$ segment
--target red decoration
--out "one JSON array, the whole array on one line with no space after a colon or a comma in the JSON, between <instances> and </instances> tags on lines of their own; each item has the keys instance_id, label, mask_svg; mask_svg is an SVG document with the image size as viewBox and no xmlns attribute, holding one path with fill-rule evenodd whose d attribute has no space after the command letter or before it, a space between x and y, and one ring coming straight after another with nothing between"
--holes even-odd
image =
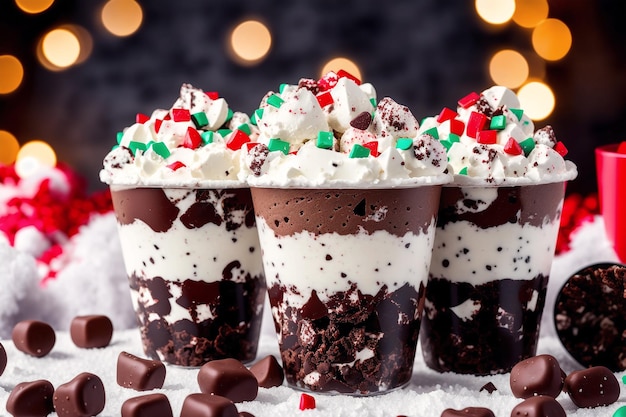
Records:
<instances>
[{"instance_id":1,"label":"red decoration","mask_svg":"<svg viewBox=\"0 0 626 417\"><path fill-rule=\"evenodd\" d=\"M171 110L173 120L176 122L183 122L190 121L191 119L190 111L187 109L177 108L175 108Z\"/></svg>"},{"instance_id":2,"label":"red decoration","mask_svg":"<svg viewBox=\"0 0 626 417\"><path fill-rule=\"evenodd\" d=\"M168 165L167 166L167 167L174 171L175 171L183 167L187 167L186 166L183 162L179 161L176 161Z\"/></svg>"},{"instance_id":3,"label":"red decoration","mask_svg":"<svg viewBox=\"0 0 626 417\"><path fill-rule=\"evenodd\" d=\"M219 96L218 92L213 91L205 92L205 94L212 100L216 100L220 97Z\"/></svg>"},{"instance_id":4,"label":"red decoration","mask_svg":"<svg viewBox=\"0 0 626 417\"><path fill-rule=\"evenodd\" d=\"M149 116L146 115L141 113L137 113L136 118L136 123L144 124L145 122L149 120Z\"/></svg>"},{"instance_id":5,"label":"red decoration","mask_svg":"<svg viewBox=\"0 0 626 417\"><path fill-rule=\"evenodd\" d=\"M504 147L504 152L510 155L514 156L523 154L523 150L519 143L512 137L508 139L508 140Z\"/></svg>"},{"instance_id":6,"label":"red decoration","mask_svg":"<svg viewBox=\"0 0 626 417\"><path fill-rule=\"evenodd\" d=\"M460 99L458 101L459 106L463 107L464 108L468 108L474 104L480 99L480 95L476 92L472 92Z\"/></svg>"},{"instance_id":7,"label":"red decoration","mask_svg":"<svg viewBox=\"0 0 626 417\"><path fill-rule=\"evenodd\" d=\"M560 141L556 143L553 149L560 155L563 157L565 157L568 152L568 150L564 144L562 144L564 143Z\"/></svg>"},{"instance_id":8,"label":"red decoration","mask_svg":"<svg viewBox=\"0 0 626 417\"><path fill-rule=\"evenodd\" d=\"M458 113L453 110L446 107L444 107L441 111L436 120L438 123L442 123L448 120L455 119L458 115Z\"/></svg>"},{"instance_id":9,"label":"red decoration","mask_svg":"<svg viewBox=\"0 0 626 417\"><path fill-rule=\"evenodd\" d=\"M497 131L493 130L481 130L483 131L479 131L476 137L477 142L481 144L493 144L497 143Z\"/></svg>"},{"instance_id":10,"label":"red decoration","mask_svg":"<svg viewBox=\"0 0 626 417\"><path fill-rule=\"evenodd\" d=\"M311 409L315 409L316 407L315 399L313 396L303 393L302 392L300 399L299 409L302 410Z\"/></svg>"},{"instance_id":11,"label":"red decoration","mask_svg":"<svg viewBox=\"0 0 626 417\"><path fill-rule=\"evenodd\" d=\"M355 76L346 71L342 69L337 72L337 76L340 78L348 78L355 82L358 86L359 85L361 84L361 80Z\"/></svg>"},{"instance_id":12,"label":"red decoration","mask_svg":"<svg viewBox=\"0 0 626 417\"><path fill-rule=\"evenodd\" d=\"M323 77L318 80L318 86L321 92L322 91L326 91L332 89L336 84L339 78L337 74L333 72L326 73Z\"/></svg>"},{"instance_id":13,"label":"red decoration","mask_svg":"<svg viewBox=\"0 0 626 417\"><path fill-rule=\"evenodd\" d=\"M556 254L564 253L570 249L571 236L585 223L592 221L594 216L599 214L599 202L596 194L592 194L584 197L579 194L574 193L567 196L564 201L561 217L559 230L556 247Z\"/></svg>"},{"instance_id":14,"label":"red decoration","mask_svg":"<svg viewBox=\"0 0 626 417\"><path fill-rule=\"evenodd\" d=\"M617 149L617 153L624 154L626 154L626 141L624 141L620 143Z\"/></svg>"},{"instance_id":15,"label":"red decoration","mask_svg":"<svg viewBox=\"0 0 626 417\"><path fill-rule=\"evenodd\" d=\"M378 147L378 141L372 141L362 144L362 146L370 150L370 154L374 157L378 157L379 156Z\"/></svg>"},{"instance_id":16,"label":"red decoration","mask_svg":"<svg viewBox=\"0 0 626 417\"><path fill-rule=\"evenodd\" d=\"M333 103L334 101L330 92L326 91L326 92L321 93L316 96L317 99L319 104L322 108Z\"/></svg>"},{"instance_id":17,"label":"red decoration","mask_svg":"<svg viewBox=\"0 0 626 417\"><path fill-rule=\"evenodd\" d=\"M156 119L155 122L154 127L155 125L155 132L158 133L161 127L163 120L160 119Z\"/></svg>"},{"instance_id":18,"label":"red decoration","mask_svg":"<svg viewBox=\"0 0 626 417\"><path fill-rule=\"evenodd\" d=\"M467 136L474 138L476 138L478 133L483 130L486 126L488 120L487 116L481 113L472 112L467 123L466 132Z\"/></svg>"},{"instance_id":19,"label":"red decoration","mask_svg":"<svg viewBox=\"0 0 626 417\"><path fill-rule=\"evenodd\" d=\"M227 147L232 150L237 150L241 148L245 143L250 142L250 137L244 132L238 129L237 128L230 136L226 144Z\"/></svg>"},{"instance_id":20,"label":"red decoration","mask_svg":"<svg viewBox=\"0 0 626 417\"><path fill-rule=\"evenodd\" d=\"M465 129L465 125L463 121L456 119L451 119L450 122L450 133L457 134L455 135L459 136L463 135Z\"/></svg>"},{"instance_id":21,"label":"red decoration","mask_svg":"<svg viewBox=\"0 0 626 417\"><path fill-rule=\"evenodd\" d=\"M197 149L203 141L201 136L197 130L191 127L188 127L183 144L185 148L193 149Z\"/></svg>"}]
</instances>

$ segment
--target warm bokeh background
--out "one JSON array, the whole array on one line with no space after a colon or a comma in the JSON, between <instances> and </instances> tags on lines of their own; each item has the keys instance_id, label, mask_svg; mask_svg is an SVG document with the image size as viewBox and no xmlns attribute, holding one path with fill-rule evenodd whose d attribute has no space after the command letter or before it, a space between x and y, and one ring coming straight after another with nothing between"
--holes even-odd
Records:
<instances>
[{"instance_id":1,"label":"warm bokeh background","mask_svg":"<svg viewBox=\"0 0 626 417\"><path fill-rule=\"evenodd\" d=\"M206 90L216 90L237 110L253 112L265 92L284 82L296 83L300 77L318 78L329 61L342 56L354 65L339 64L377 86L378 97L389 96L410 107L418 118L437 113L444 106L455 107L457 99L471 91L480 91L494 84L505 84L521 95L526 87L540 86L535 98L548 91L539 103L524 102L526 109L536 113L536 125L553 124L558 137L570 148L569 156L579 167L579 178L569 185L569 190L584 194L596 192L593 150L597 144L626 140L626 33L622 22L626 15L626 3L612 0L579 1L557 0L486 0L447 2L436 0L392 0L384 2L322 0L308 1L270 0L221 0L201 1L179 0L0 0L0 163L10 163L33 139L45 142L53 149L46 152L67 163L87 179L92 190L104 188L97 179L102 159L115 142L116 132L133 123L136 113L171 106L183 81ZM261 23L244 25L240 32L237 25L251 20Z\"/></svg>"}]
</instances>

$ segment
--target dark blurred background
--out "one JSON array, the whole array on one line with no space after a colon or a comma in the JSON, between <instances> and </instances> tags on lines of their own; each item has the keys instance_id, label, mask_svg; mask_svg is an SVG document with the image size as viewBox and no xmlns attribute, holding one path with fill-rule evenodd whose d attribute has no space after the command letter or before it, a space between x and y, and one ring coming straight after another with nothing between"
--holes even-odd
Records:
<instances>
[{"instance_id":1,"label":"dark blurred background","mask_svg":"<svg viewBox=\"0 0 626 417\"><path fill-rule=\"evenodd\" d=\"M439 112L444 105L454 108L459 97L501 83L490 66L497 51L514 50L528 64L527 78L514 90L529 81L538 81L552 91L556 107L535 126L551 124L570 152L568 157L579 166L579 177L569 185L569 192L595 193L594 146L626 139L626 36L623 21L626 15L626 1L517 0L515 18L504 23L489 23L480 10L502 15L508 12L494 10L514 0L443 1L439 0L391 0L383 2L323 0L305 1L279 0L221 0L203 1L181 0L0 0L0 162L15 157L7 138L15 138L21 147L36 138L50 144L58 160L67 163L87 179L91 190L105 188L97 179L102 159L115 142L116 132L133 123L137 112L149 113L155 108L168 108L175 101L181 84L187 82L204 89L218 91L234 109L252 113L267 90L276 89L282 82L295 83L302 77L319 78L325 64L337 56L351 59L363 79L375 85L379 98L389 96L411 108L418 119ZM541 14L542 9L551 22L557 20L568 30L572 41L562 59L542 58L533 44L534 29L525 23L533 11ZM263 23L271 35L271 47L264 57L248 64L231 51L231 34L237 25L250 19ZM43 37L58 27L75 34L80 46L79 56L68 65L62 61L63 53L71 55L73 44L57 44L58 61L52 60L55 45L46 48ZM559 51L559 34L549 34L538 44ZM499 72L514 74L522 65L508 57ZM250 35L243 47L258 48L259 35ZM19 61L23 75L14 76L15 60ZM36 10L37 3L44 3L42 12Z\"/></svg>"}]
</instances>

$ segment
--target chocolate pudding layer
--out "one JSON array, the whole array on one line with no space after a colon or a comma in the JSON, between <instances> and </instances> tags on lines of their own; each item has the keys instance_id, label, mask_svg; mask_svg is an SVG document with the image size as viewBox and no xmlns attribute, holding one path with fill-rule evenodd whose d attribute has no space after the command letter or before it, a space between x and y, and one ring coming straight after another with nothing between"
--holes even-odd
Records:
<instances>
[{"instance_id":1,"label":"chocolate pudding layer","mask_svg":"<svg viewBox=\"0 0 626 417\"><path fill-rule=\"evenodd\" d=\"M440 186L429 186L410 189L327 190L311 189L252 189L272 312L275 322L287 381L293 387L318 392L336 392L357 395L385 392L402 386L410 380L417 341L436 222L436 206L440 193Z\"/></svg>"},{"instance_id":2,"label":"chocolate pudding layer","mask_svg":"<svg viewBox=\"0 0 626 417\"><path fill-rule=\"evenodd\" d=\"M198 190L184 189L134 188L127 189L112 187L112 195L132 297L142 336L145 353L152 358L183 366L199 366L211 360L231 357L247 362L255 358L260 329L265 291L265 285L258 237L249 189Z\"/></svg>"},{"instance_id":3,"label":"chocolate pudding layer","mask_svg":"<svg viewBox=\"0 0 626 417\"><path fill-rule=\"evenodd\" d=\"M518 362L535 354L541 317L545 302L546 290L556 242L564 193L564 183L554 183L532 186L510 187L445 187L442 191L433 255L427 288L424 316L420 338L425 361L429 367L438 371L483 375L508 372Z\"/></svg>"}]
</instances>

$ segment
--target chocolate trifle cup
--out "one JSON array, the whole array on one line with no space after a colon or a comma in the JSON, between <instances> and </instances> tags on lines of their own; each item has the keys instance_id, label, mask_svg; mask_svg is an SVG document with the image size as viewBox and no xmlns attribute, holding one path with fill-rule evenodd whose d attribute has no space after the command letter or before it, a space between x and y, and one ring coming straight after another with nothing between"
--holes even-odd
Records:
<instances>
[{"instance_id":1,"label":"chocolate trifle cup","mask_svg":"<svg viewBox=\"0 0 626 417\"><path fill-rule=\"evenodd\" d=\"M199 189L185 188L132 187L111 185L111 192L133 304L136 312L144 350L149 357L175 365L195 367L214 359L233 358L246 362L252 361L256 355L266 288L252 202L249 188Z\"/></svg>"},{"instance_id":2,"label":"chocolate trifle cup","mask_svg":"<svg viewBox=\"0 0 626 417\"><path fill-rule=\"evenodd\" d=\"M553 260L565 189L564 181L539 185L488 187L465 187L445 186L442 191L420 339L425 362L431 368L441 372L484 375L508 372L517 362L535 355L551 266Z\"/></svg>"},{"instance_id":3,"label":"chocolate trifle cup","mask_svg":"<svg viewBox=\"0 0 626 417\"><path fill-rule=\"evenodd\" d=\"M252 193L267 279L268 291L287 383L294 388L307 391L367 395L387 392L406 385L411 378L434 236L437 207L441 186L425 185L414 188L360 189L252 188Z\"/></svg>"}]
</instances>

